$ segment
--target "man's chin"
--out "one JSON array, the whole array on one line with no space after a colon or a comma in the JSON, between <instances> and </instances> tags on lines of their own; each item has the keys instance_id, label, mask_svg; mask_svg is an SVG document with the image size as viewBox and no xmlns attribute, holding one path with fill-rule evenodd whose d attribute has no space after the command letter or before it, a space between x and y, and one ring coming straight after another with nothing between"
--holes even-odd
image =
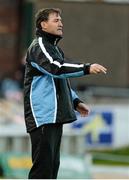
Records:
<instances>
[{"instance_id":1,"label":"man's chin","mask_svg":"<svg viewBox=\"0 0 129 180\"><path fill-rule=\"evenodd\" d=\"M63 34L62 30L58 30L57 35L62 36Z\"/></svg>"},{"instance_id":2,"label":"man's chin","mask_svg":"<svg viewBox=\"0 0 129 180\"><path fill-rule=\"evenodd\" d=\"M63 35L63 33L57 33L56 35L60 37L64 36Z\"/></svg>"},{"instance_id":3,"label":"man's chin","mask_svg":"<svg viewBox=\"0 0 129 180\"><path fill-rule=\"evenodd\" d=\"M64 36L62 35L64 34L59 34L60 37Z\"/></svg>"}]
</instances>

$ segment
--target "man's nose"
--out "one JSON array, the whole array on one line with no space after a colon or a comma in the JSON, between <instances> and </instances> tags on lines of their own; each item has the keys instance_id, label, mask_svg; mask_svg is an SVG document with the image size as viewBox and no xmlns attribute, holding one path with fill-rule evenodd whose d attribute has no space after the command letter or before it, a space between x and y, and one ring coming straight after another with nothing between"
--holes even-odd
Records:
<instances>
[{"instance_id":1,"label":"man's nose","mask_svg":"<svg viewBox=\"0 0 129 180\"><path fill-rule=\"evenodd\" d=\"M60 20L59 25L61 27L63 27L63 24Z\"/></svg>"}]
</instances>

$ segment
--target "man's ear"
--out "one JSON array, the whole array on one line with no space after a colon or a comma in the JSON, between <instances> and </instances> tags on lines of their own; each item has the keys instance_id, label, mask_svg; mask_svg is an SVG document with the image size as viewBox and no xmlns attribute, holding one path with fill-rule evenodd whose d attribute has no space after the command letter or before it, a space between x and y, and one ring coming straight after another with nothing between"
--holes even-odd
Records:
<instances>
[{"instance_id":1,"label":"man's ear","mask_svg":"<svg viewBox=\"0 0 129 180\"><path fill-rule=\"evenodd\" d=\"M42 21L41 24L42 29L46 29L47 25L48 24L44 21Z\"/></svg>"}]
</instances>

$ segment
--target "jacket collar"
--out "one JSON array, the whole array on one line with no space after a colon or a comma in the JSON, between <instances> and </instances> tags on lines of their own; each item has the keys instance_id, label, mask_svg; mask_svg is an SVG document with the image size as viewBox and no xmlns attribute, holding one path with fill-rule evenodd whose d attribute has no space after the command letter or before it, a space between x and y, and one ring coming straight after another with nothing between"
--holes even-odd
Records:
<instances>
[{"instance_id":1,"label":"jacket collar","mask_svg":"<svg viewBox=\"0 0 129 180\"><path fill-rule=\"evenodd\" d=\"M58 43L61 38L62 40L62 36L58 36L58 35L51 34L40 29L36 29L36 36L38 37L42 37L46 40L50 42L51 44L56 45L58 44L56 43Z\"/></svg>"}]
</instances>

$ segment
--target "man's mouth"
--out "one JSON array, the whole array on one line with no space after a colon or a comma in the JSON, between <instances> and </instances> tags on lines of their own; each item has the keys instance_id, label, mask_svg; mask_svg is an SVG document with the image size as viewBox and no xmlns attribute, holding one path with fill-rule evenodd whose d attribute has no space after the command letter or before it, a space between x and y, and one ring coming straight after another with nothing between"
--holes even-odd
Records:
<instances>
[{"instance_id":1,"label":"man's mouth","mask_svg":"<svg viewBox=\"0 0 129 180\"><path fill-rule=\"evenodd\" d=\"M60 29L58 29L56 30L62 31L61 27Z\"/></svg>"}]
</instances>

